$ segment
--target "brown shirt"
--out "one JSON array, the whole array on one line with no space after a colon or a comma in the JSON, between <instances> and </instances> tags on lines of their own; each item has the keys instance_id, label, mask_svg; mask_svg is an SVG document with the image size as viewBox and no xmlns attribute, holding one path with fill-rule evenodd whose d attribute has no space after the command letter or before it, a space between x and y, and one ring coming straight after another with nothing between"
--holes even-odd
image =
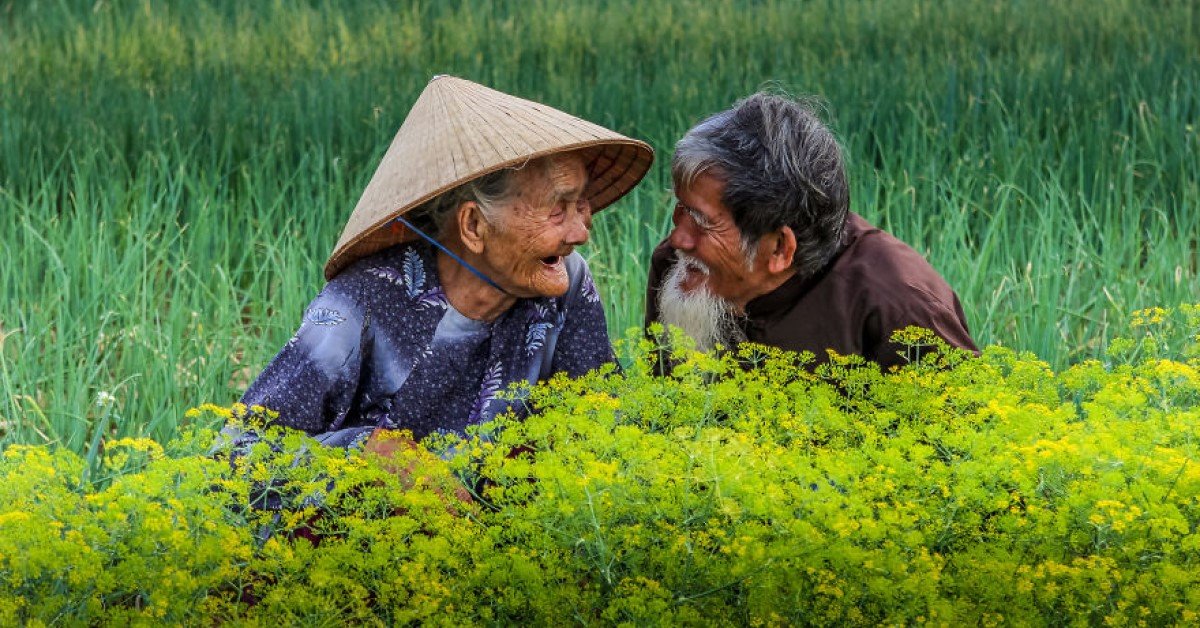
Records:
<instances>
[{"instance_id":1,"label":"brown shirt","mask_svg":"<svg viewBox=\"0 0 1200 628\"><path fill-rule=\"evenodd\" d=\"M894 331L912 325L929 329L952 345L978 353L978 349L970 336L961 303L950 287L917 251L851 212L845 227L840 250L823 272L811 277L794 276L777 289L750 301L741 324L749 341L795 351L812 351L818 364L828 360L827 348L843 355L858 354L885 367L906 363L903 346L888 341ZM664 277L674 259L674 251L665 240L653 252L648 286L646 324L659 320L657 296Z\"/></svg>"}]
</instances>

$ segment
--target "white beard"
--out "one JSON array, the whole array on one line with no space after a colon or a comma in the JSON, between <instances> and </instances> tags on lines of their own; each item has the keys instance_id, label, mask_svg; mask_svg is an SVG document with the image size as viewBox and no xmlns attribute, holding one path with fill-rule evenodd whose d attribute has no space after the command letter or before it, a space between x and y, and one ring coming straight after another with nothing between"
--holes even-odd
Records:
<instances>
[{"instance_id":1,"label":"white beard","mask_svg":"<svg viewBox=\"0 0 1200 628\"><path fill-rule=\"evenodd\" d=\"M707 352L719 345L730 347L745 340L745 335L737 324L738 317L734 304L715 295L702 283L690 291L683 290L682 285L688 274L689 268L708 276L710 272L706 265L692 257L677 251L677 258L668 271L658 296L660 322L667 326L673 325L679 328L694 341L698 351Z\"/></svg>"}]
</instances>

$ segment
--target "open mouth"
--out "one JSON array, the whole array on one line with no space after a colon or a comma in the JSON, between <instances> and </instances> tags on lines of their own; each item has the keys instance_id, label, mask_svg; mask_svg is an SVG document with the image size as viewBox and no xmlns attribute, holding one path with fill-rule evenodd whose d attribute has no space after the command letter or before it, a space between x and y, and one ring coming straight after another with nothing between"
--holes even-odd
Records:
<instances>
[{"instance_id":1,"label":"open mouth","mask_svg":"<svg viewBox=\"0 0 1200 628\"><path fill-rule=\"evenodd\" d=\"M705 282L710 274L709 267L697 259L677 251L677 261L671 272L677 288L685 292L689 292L697 288Z\"/></svg>"},{"instance_id":2,"label":"open mouth","mask_svg":"<svg viewBox=\"0 0 1200 628\"><path fill-rule=\"evenodd\" d=\"M549 256L541 258L542 263L547 266L556 266L562 261L563 257L558 255L554 256Z\"/></svg>"},{"instance_id":3,"label":"open mouth","mask_svg":"<svg viewBox=\"0 0 1200 628\"><path fill-rule=\"evenodd\" d=\"M679 255L679 262L688 273L695 273L704 276L708 276L710 273L708 266L696 259L689 256L685 256Z\"/></svg>"}]
</instances>

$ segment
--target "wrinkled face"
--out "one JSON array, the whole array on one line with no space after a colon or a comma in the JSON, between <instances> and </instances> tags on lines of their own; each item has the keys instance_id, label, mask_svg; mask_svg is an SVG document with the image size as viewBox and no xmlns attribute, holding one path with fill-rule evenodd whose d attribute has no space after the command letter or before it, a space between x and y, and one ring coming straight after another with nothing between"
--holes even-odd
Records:
<instances>
[{"instance_id":1,"label":"wrinkled face","mask_svg":"<svg viewBox=\"0 0 1200 628\"><path fill-rule=\"evenodd\" d=\"M516 173L517 195L508 205L495 208L496 222L489 231L483 253L489 276L508 292L517 297L556 297L565 294L570 284L564 259L578 246L587 242L591 225L591 206L583 194L587 179L584 163L578 156L570 155L553 160L548 167L530 166Z\"/></svg>"},{"instance_id":2,"label":"wrinkled face","mask_svg":"<svg viewBox=\"0 0 1200 628\"><path fill-rule=\"evenodd\" d=\"M686 266L678 285L680 290L688 292L703 288L715 296L734 304L740 308L757 295L756 291L762 270L748 263L742 247L741 233L735 224L731 213L721 200L725 184L721 179L707 174L699 175L690 187L676 190L677 203L673 215L674 228L669 237L669 246L684 254L678 263Z\"/></svg>"}]
</instances>

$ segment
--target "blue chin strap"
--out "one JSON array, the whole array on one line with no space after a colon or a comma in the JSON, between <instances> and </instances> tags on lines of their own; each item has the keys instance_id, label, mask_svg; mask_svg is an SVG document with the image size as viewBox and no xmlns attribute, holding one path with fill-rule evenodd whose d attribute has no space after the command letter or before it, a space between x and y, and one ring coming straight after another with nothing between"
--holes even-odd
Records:
<instances>
[{"instance_id":1,"label":"blue chin strap","mask_svg":"<svg viewBox=\"0 0 1200 628\"><path fill-rule=\"evenodd\" d=\"M395 220L405 226L416 234L429 242L490 286L503 294L513 296L506 291L484 274L436 240L416 227L402 216L398 216Z\"/></svg>"}]
</instances>

